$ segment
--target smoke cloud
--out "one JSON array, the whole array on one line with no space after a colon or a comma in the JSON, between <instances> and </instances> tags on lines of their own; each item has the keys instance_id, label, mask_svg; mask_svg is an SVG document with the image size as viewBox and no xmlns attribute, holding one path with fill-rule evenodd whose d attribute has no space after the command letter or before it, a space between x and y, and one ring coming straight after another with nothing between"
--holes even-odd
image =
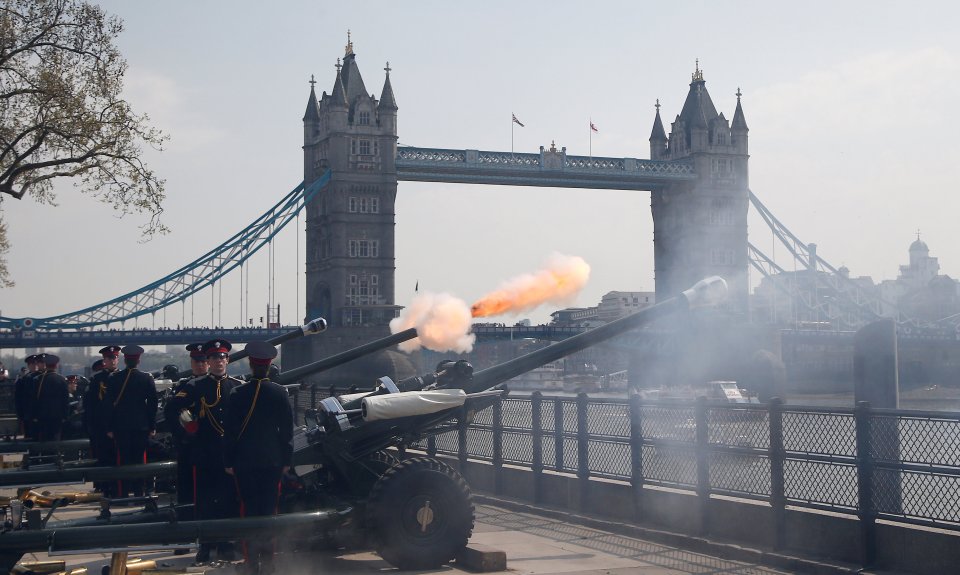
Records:
<instances>
[{"instance_id":1,"label":"smoke cloud","mask_svg":"<svg viewBox=\"0 0 960 575\"><path fill-rule=\"evenodd\" d=\"M483 317L504 314L516 314L533 309L546 303L562 306L571 304L589 279L590 267L582 258L555 253L548 258L545 268L534 273L525 274L504 282L499 289L480 298L471 308L472 317Z\"/></svg>"},{"instance_id":2,"label":"smoke cloud","mask_svg":"<svg viewBox=\"0 0 960 575\"><path fill-rule=\"evenodd\" d=\"M477 336L469 333L472 319L469 306L462 300L446 293L436 294L425 292L414 298L398 317L390 321L391 333L396 333L413 327L417 329L418 337L399 344L398 349L408 353L418 349L422 346L437 352L453 351L459 353L468 353L472 350Z\"/></svg>"}]
</instances>

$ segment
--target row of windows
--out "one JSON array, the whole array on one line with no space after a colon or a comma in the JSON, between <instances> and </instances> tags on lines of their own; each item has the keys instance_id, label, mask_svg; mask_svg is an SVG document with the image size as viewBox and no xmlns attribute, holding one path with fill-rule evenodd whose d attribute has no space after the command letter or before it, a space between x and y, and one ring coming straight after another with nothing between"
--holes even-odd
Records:
<instances>
[{"instance_id":1,"label":"row of windows","mask_svg":"<svg viewBox=\"0 0 960 575\"><path fill-rule=\"evenodd\" d=\"M348 281L350 286L365 285L363 284L377 286L379 282L378 281L378 275L374 274L358 276L354 274L350 274Z\"/></svg>"},{"instance_id":2,"label":"row of windows","mask_svg":"<svg viewBox=\"0 0 960 575\"><path fill-rule=\"evenodd\" d=\"M708 222L713 225L734 225L734 219L733 200L730 198L714 198L711 204L708 217Z\"/></svg>"},{"instance_id":3,"label":"row of windows","mask_svg":"<svg viewBox=\"0 0 960 575\"><path fill-rule=\"evenodd\" d=\"M379 213L379 198L362 196L359 197L351 196L348 201L348 210L352 213Z\"/></svg>"},{"instance_id":4,"label":"row of windows","mask_svg":"<svg viewBox=\"0 0 960 575\"><path fill-rule=\"evenodd\" d=\"M378 142L375 140L371 142L371 140L365 139L355 140L357 139L351 139L351 155L378 155L379 151Z\"/></svg>"},{"instance_id":5,"label":"row of windows","mask_svg":"<svg viewBox=\"0 0 960 575\"><path fill-rule=\"evenodd\" d=\"M379 257L379 240L348 240L348 257L355 258L375 258Z\"/></svg>"},{"instance_id":6,"label":"row of windows","mask_svg":"<svg viewBox=\"0 0 960 575\"><path fill-rule=\"evenodd\" d=\"M735 262L734 251L730 249L715 249L711 251L711 264L716 265L733 265Z\"/></svg>"},{"instance_id":7,"label":"row of windows","mask_svg":"<svg viewBox=\"0 0 960 575\"><path fill-rule=\"evenodd\" d=\"M728 158L715 158L711 160L711 173L719 177L732 177L734 170L734 164L732 159Z\"/></svg>"}]
</instances>

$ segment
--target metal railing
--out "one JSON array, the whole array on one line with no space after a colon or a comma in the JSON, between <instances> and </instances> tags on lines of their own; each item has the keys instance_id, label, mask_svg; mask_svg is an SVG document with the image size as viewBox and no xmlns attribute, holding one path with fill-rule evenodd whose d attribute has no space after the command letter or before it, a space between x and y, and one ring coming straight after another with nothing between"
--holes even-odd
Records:
<instances>
[{"instance_id":1,"label":"metal railing","mask_svg":"<svg viewBox=\"0 0 960 575\"><path fill-rule=\"evenodd\" d=\"M828 408L785 405L776 397L768 404L713 404L702 398L694 402L630 399L594 399L583 393L575 397L547 397L536 391L528 396L505 395L490 409L475 413L473 422L460 421L455 430L429 437L410 447L452 457L492 463L497 485L504 465L527 467L534 473L534 499L540 501L543 472L562 473L578 477L584 493L592 479L623 481L639 489L646 485L686 490L701 498L702 529L706 532L708 498L717 495L767 502L774 512L776 547L786 546L785 507L828 511L858 517L864 541L863 562L871 565L876 554L875 522L879 519L960 532L960 413L873 409L864 401L855 408ZM339 390L309 387L310 405Z\"/></svg>"}]
</instances>

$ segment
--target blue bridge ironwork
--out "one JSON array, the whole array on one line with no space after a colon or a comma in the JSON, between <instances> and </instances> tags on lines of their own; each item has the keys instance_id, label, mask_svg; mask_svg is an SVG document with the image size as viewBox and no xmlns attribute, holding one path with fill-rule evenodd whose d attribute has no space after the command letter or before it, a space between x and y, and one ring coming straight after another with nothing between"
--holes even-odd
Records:
<instances>
[{"instance_id":1,"label":"blue bridge ironwork","mask_svg":"<svg viewBox=\"0 0 960 575\"><path fill-rule=\"evenodd\" d=\"M660 161L641 159L580 156L568 156L564 150L542 149L539 154L487 151L466 149L462 150L431 148L398 147L396 159L397 176L399 180L456 183L602 189L645 190L657 189L669 182L696 179L696 173L692 161Z\"/></svg>"}]
</instances>

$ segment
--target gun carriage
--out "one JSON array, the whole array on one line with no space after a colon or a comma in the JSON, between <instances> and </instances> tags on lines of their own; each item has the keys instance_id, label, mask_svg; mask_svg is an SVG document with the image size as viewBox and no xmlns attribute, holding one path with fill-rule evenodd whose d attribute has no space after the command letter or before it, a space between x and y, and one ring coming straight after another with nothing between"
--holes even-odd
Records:
<instances>
[{"instance_id":1,"label":"gun carriage","mask_svg":"<svg viewBox=\"0 0 960 575\"><path fill-rule=\"evenodd\" d=\"M207 521L191 521L192 506L158 507L154 504L139 512L104 514L99 518L49 523L36 512L25 521L17 516L0 535L0 570L12 567L23 553L46 550L90 550L103 540L125 545L169 545L256 533L270 525L297 525L296 538L310 545L329 544L374 548L386 561L402 569L432 569L452 560L468 541L474 526L474 507L468 484L454 468L433 457L417 456L399 460L396 449L416 443L429 436L455 429L456 421L470 421L477 412L493 405L502 393L501 386L511 378L641 326L663 316L721 301L727 289L722 278L710 278L669 300L501 364L475 372L467 361L443 361L432 373L395 382L383 376L373 392L328 397L306 413L307 423L294 431L294 465L282 484L281 516L273 518ZM281 374L282 381L303 377L318 365L328 369L334 358ZM348 356L360 357L353 349Z\"/></svg>"}]
</instances>

